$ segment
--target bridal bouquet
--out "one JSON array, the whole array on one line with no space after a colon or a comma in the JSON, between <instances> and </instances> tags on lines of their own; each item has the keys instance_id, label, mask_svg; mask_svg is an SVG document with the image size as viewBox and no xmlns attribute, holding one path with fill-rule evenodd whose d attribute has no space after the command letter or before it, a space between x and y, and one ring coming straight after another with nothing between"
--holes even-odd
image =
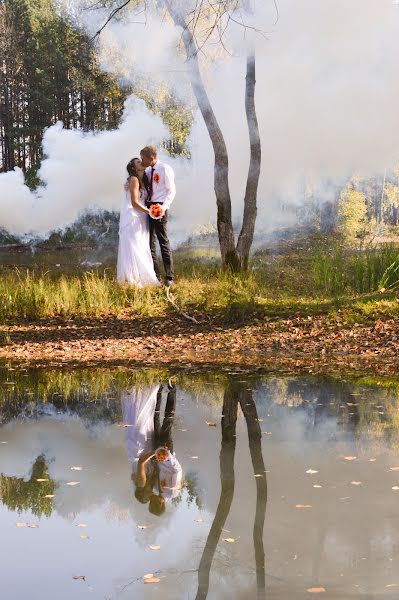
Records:
<instances>
[{"instance_id":1,"label":"bridal bouquet","mask_svg":"<svg viewBox=\"0 0 399 600\"><path fill-rule=\"evenodd\" d=\"M158 219L162 218L163 214L163 212L162 208L160 204L154 204L150 206L150 216L154 219Z\"/></svg>"}]
</instances>

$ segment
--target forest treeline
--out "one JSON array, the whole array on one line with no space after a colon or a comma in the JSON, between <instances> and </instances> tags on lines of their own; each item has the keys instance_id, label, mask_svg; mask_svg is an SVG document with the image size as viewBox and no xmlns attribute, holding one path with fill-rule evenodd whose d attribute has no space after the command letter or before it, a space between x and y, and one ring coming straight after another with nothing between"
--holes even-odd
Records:
<instances>
[{"instance_id":1,"label":"forest treeline","mask_svg":"<svg viewBox=\"0 0 399 600\"><path fill-rule=\"evenodd\" d=\"M65 128L75 128L88 131L118 128L125 100L132 92L144 99L150 109L161 115L171 132L171 139L164 142L171 154L188 154L185 143L191 128L193 116L190 108L185 106L167 90L158 90L156 98L137 86L122 87L118 81L100 68L93 41L66 16L57 12L55 0L0 0L0 173L19 167L25 172L28 185L33 187L38 184L37 173L42 157L42 142L45 129L58 121L62 121ZM304 201L299 203L302 212L306 213L304 221L314 223L325 233L343 229L356 238L367 237L372 229L380 225L399 226L399 171L388 170L384 173L368 178L352 177L338 186L333 182L324 182L322 186L309 182L304 183Z\"/></svg>"},{"instance_id":2,"label":"forest treeline","mask_svg":"<svg viewBox=\"0 0 399 600\"><path fill-rule=\"evenodd\" d=\"M66 128L80 128L84 130L105 129L117 127L128 90L123 90L114 79L100 69L93 46L87 34L75 28L67 18L57 13L53 0L0 0L0 77L1 111L0 116L1 156L0 170L4 172L19 166L28 174L34 174L41 160L41 145L45 128L61 120Z\"/></svg>"}]
</instances>

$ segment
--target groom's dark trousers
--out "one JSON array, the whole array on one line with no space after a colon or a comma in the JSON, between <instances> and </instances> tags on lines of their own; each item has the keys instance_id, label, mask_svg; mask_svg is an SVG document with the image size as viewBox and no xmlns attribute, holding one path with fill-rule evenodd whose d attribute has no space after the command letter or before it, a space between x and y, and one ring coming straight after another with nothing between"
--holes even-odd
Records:
<instances>
[{"instance_id":1,"label":"groom's dark trousers","mask_svg":"<svg viewBox=\"0 0 399 600\"><path fill-rule=\"evenodd\" d=\"M158 240L161 252L166 278L168 280L174 280L174 273L173 260L169 241L167 233L168 211L165 214L160 220L156 220L149 217L150 223L150 245L154 268L157 278L161 281L161 276L156 249L156 241Z\"/></svg>"}]
</instances>

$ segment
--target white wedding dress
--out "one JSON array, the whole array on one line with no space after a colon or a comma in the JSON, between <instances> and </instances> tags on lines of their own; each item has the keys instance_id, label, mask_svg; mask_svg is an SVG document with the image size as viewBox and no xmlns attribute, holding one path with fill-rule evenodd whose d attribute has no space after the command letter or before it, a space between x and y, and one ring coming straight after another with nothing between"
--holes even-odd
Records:
<instances>
[{"instance_id":1,"label":"white wedding dress","mask_svg":"<svg viewBox=\"0 0 399 600\"><path fill-rule=\"evenodd\" d=\"M149 243L149 218L147 213L138 210L133 207L129 190L125 190L125 198L120 211L119 240L117 267L117 280L120 284L126 282L140 288L151 285L159 286L160 283L155 274ZM141 190L140 195L140 203L145 204L147 194L145 190Z\"/></svg>"}]
</instances>

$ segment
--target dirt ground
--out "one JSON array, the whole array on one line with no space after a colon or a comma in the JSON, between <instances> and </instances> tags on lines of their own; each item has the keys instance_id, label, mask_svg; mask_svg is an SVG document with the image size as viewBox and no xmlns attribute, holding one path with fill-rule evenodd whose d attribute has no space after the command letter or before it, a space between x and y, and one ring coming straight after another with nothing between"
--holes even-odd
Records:
<instances>
[{"instance_id":1,"label":"dirt ground","mask_svg":"<svg viewBox=\"0 0 399 600\"><path fill-rule=\"evenodd\" d=\"M297 373L355 373L381 375L395 375L399 373L399 322L393 319L379 319L368 325L342 322L338 319L331 320L328 316L295 318L285 320L277 319L266 322L260 319L244 324L227 326L216 321L196 325L175 314L168 317L145 319L126 315L122 318L106 318L91 320L48 321L0 326L0 359L46 366L112 365L190 367L240 366L255 370Z\"/></svg>"}]
</instances>

